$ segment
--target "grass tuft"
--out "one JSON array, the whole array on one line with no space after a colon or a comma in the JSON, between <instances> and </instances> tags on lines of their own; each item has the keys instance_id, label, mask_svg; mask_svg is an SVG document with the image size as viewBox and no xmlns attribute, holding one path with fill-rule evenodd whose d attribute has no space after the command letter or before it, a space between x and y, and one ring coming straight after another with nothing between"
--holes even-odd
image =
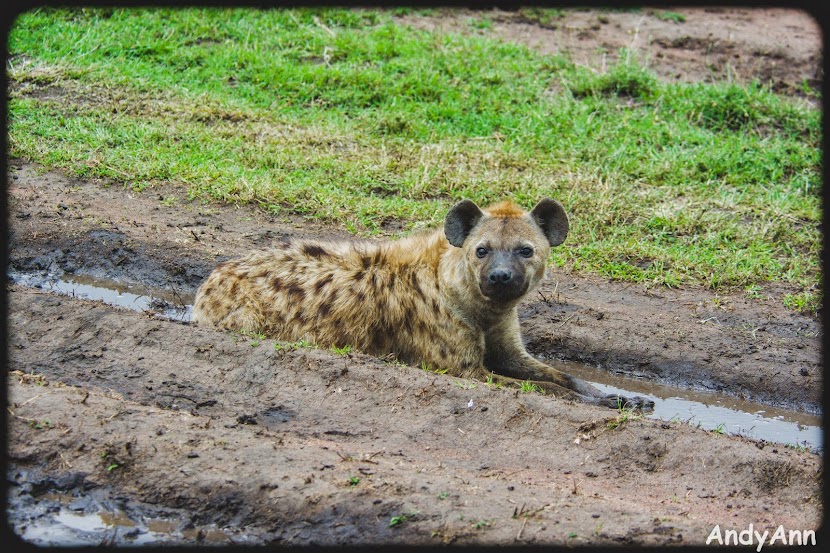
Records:
<instances>
[{"instance_id":1,"label":"grass tuft","mask_svg":"<svg viewBox=\"0 0 830 553\"><path fill-rule=\"evenodd\" d=\"M570 85L570 90L573 95L578 98L590 95L601 96L614 96L618 98L649 99L658 89L658 84L656 76L637 61L635 53L629 49L624 49L620 52L619 61L611 67L607 73L594 73L586 69L577 74L577 80Z\"/></svg>"}]
</instances>

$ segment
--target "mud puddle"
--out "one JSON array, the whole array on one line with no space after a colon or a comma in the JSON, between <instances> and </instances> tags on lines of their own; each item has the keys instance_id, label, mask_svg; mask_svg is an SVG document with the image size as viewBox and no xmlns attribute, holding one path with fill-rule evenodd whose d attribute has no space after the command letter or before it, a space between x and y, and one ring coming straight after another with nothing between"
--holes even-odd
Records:
<instances>
[{"instance_id":1,"label":"mud puddle","mask_svg":"<svg viewBox=\"0 0 830 553\"><path fill-rule=\"evenodd\" d=\"M36 545L51 546L116 545L146 545L191 542L220 545L234 542L226 532L214 526L179 529L180 523L175 520L132 517L123 512L98 511L93 513L77 512L61 507L57 513L29 525L19 533L21 538Z\"/></svg>"},{"instance_id":2,"label":"mud puddle","mask_svg":"<svg viewBox=\"0 0 830 553\"><path fill-rule=\"evenodd\" d=\"M823 452L823 434L821 426L821 417L787 410L728 396L703 392L685 388L679 388L617 375L582 363L565 362L563 369L568 372L593 384L603 391L625 395L645 395L655 401L654 411L648 414L648 418L688 424L717 432L806 448L816 452Z\"/></svg>"},{"instance_id":3,"label":"mud puddle","mask_svg":"<svg viewBox=\"0 0 830 553\"><path fill-rule=\"evenodd\" d=\"M192 314L193 294L152 288L132 283L126 283L84 275L56 275L42 272L28 273L9 271L8 278L16 284L70 296L91 300L99 300L110 305L122 307L138 311L151 311L163 317L176 321L189 322Z\"/></svg>"},{"instance_id":4,"label":"mud puddle","mask_svg":"<svg viewBox=\"0 0 830 553\"><path fill-rule=\"evenodd\" d=\"M820 417L773 407L736 398L669 386L617 375L582 363L566 362L565 370L589 382L609 393L647 396L655 401L654 411L648 414L649 418L684 423L720 433L745 436L749 438L807 448L813 451L823 451L823 436ZM66 295L101 301L108 304L140 311L150 311L171 320L190 322L192 311L193 294L153 288L82 275L57 275L41 272L26 273L9 271L8 278L18 284Z\"/></svg>"},{"instance_id":5,"label":"mud puddle","mask_svg":"<svg viewBox=\"0 0 830 553\"><path fill-rule=\"evenodd\" d=\"M134 501L115 500L101 489L90 492L51 491L41 494L33 494L33 488L39 487L37 482L26 482L9 493L9 503L15 508L9 510L11 526L19 537L25 541L38 546L53 546L70 547L104 545L131 546L190 544L219 545L246 543L252 538L234 529L223 529L214 524L195 525L187 514L168 509L161 511L151 506Z\"/></svg>"}]
</instances>

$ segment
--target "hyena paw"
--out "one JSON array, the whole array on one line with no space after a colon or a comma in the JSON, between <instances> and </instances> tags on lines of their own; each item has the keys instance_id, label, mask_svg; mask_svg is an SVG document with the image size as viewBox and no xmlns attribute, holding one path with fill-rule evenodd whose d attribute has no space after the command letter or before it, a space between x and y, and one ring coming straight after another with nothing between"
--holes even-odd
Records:
<instances>
[{"instance_id":1,"label":"hyena paw","mask_svg":"<svg viewBox=\"0 0 830 553\"><path fill-rule=\"evenodd\" d=\"M654 401L640 396L627 397L616 394L608 394L602 398L600 402L604 405L614 409L636 409L646 411L652 411L654 407Z\"/></svg>"}]
</instances>

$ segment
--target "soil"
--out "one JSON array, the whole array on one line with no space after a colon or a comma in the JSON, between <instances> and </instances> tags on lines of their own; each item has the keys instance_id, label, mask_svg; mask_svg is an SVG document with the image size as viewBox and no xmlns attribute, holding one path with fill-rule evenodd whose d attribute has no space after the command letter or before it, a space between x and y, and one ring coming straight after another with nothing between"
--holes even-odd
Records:
<instances>
[{"instance_id":1,"label":"soil","mask_svg":"<svg viewBox=\"0 0 830 553\"><path fill-rule=\"evenodd\" d=\"M400 18L404 22L418 28L450 32L481 33L522 44L547 54L563 54L575 63L601 71L618 60L621 49L628 49L660 77L670 81L695 82L722 82L727 80L748 83L756 80L780 93L804 97L804 85L820 91L823 84L823 61L821 28L817 20L805 11L779 8L765 9L709 6L701 8L669 8L625 10L567 9L563 16L542 24L529 13L496 10L480 11L441 10L434 16L411 15ZM490 29L479 29L470 22L483 17L491 21ZM684 22L657 16L666 13L682 15Z\"/></svg>"},{"instance_id":2,"label":"soil","mask_svg":"<svg viewBox=\"0 0 830 553\"><path fill-rule=\"evenodd\" d=\"M7 285L9 376L7 475L10 526L28 539L59 511L118 514L127 520L89 538L114 544L139 543L151 521L168 521L165 543L340 544L703 544L715 525L735 529L817 529L823 517L821 456L801 449L707 431L686 424L648 419L621 420L613 410L484 386L351 352L340 354L214 331L144 313L12 284ZM677 291L554 272L538 294L524 301L520 315L529 351L547 361L574 360L656 382L708 390L810 413L821 412L820 320L782 307L786 286L765 287L763 298L687 286ZM164 183L138 193L114 183L78 180L22 160L8 160L9 258L12 270L98 276L191 294L218 262L289 236L348 237L345 231L290 216L272 216L256 209L188 201L181 189ZM771 78L782 92L801 95L804 78L820 87L821 43L818 27L806 14L785 9L676 9L688 18L682 24L630 12L569 11L549 29L507 12L490 11L493 34L547 51L568 50L573 58L598 67L597 48L613 51L634 41L651 52L650 65L664 78L712 79L719 63L742 77ZM411 24L471 32L468 11L443 17L405 16Z\"/></svg>"}]
</instances>

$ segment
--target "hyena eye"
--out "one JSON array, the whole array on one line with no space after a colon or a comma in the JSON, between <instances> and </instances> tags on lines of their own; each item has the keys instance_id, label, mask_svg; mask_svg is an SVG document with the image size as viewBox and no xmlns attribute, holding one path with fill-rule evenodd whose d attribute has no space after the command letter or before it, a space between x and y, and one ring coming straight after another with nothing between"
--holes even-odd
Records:
<instances>
[{"instance_id":1,"label":"hyena eye","mask_svg":"<svg viewBox=\"0 0 830 553\"><path fill-rule=\"evenodd\" d=\"M487 248L483 247L478 247L476 250L476 254L478 258L482 258L486 256L488 252Z\"/></svg>"},{"instance_id":2,"label":"hyena eye","mask_svg":"<svg viewBox=\"0 0 830 553\"><path fill-rule=\"evenodd\" d=\"M520 255L526 258L528 258L532 256L534 252L533 248L528 246L525 246L519 250Z\"/></svg>"}]
</instances>

